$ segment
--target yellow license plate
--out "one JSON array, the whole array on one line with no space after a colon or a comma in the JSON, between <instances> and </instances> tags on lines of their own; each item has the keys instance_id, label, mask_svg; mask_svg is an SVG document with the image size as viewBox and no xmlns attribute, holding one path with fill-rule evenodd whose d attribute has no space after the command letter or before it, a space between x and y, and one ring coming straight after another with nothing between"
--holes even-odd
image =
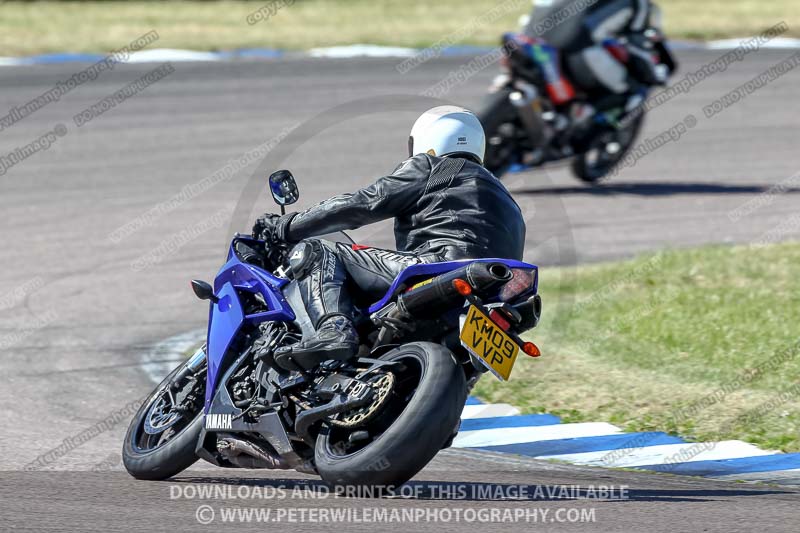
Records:
<instances>
[{"instance_id":1,"label":"yellow license plate","mask_svg":"<svg viewBox=\"0 0 800 533\"><path fill-rule=\"evenodd\" d=\"M460 338L462 345L470 352L481 360L487 368L495 374L500 380L508 380L519 351L519 347L516 342L488 317L475 306L471 305L468 310L465 320L461 327Z\"/></svg>"}]
</instances>

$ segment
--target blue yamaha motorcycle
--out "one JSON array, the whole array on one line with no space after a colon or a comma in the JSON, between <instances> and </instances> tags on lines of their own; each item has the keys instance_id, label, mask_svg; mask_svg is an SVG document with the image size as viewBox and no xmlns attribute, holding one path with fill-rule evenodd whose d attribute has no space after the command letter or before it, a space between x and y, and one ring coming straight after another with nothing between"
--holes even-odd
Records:
<instances>
[{"instance_id":1,"label":"blue yamaha motorcycle","mask_svg":"<svg viewBox=\"0 0 800 533\"><path fill-rule=\"evenodd\" d=\"M123 463L130 474L139 479L168 479L201 459L226 468L277 468L317 474L332 485L398 486L410 479L455 438L468 392L482 374L489 372L507 381L519 353L537 357L540 349L518 335L538 325L542 303L537 293L538 269L534 265L510 259L483 259L413 265L402 272L379 302L365 302L357 321L361 344L358 356L348 361L329 360L312 367L288 371L275 364L274 351L297 343L313 331L296 283L289 276L287 247L236 234L213 286L198 280L191 281L196 296L210 302L207 343L192 356L171 372L143 403L130 424L123 447ZM270 192L282 211L299 197L294 177L286 170L270 175ZM345 233L325 237L352 243Z\"/></svg>"}]
</instances>

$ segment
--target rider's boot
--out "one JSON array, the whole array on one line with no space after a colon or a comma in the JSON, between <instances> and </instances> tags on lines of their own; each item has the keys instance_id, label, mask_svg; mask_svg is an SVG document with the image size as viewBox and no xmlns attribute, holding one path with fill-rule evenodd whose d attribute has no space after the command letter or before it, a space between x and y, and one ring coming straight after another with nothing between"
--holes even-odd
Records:
<instances>
[{"instance_id":1,"label":"rider's boot","mask_svg":"<svg viewBox=\"0 0 800 533\"><path fill-rule=\"evenodd\" d=\"M282 348L276 351L275 360L278 365L289 370L295 370L297 365L304 369L310 369L327 360L349 360L357 354L359 346L359 336L351 319L343 314L331 314L321 320L315 333L308 338L295 345Z\"/></svg>"}]
</instances>

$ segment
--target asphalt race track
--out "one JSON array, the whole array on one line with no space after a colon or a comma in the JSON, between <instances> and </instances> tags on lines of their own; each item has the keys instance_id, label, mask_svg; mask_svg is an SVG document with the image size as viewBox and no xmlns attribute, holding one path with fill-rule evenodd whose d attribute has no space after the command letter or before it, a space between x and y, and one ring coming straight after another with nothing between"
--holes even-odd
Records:
<instances>
[{"instance_id":1,"label":"asphalt race track","mask_svg":"<svg viewBox=\"0 0 800 533\"><path fill-rule=\"evenodd\" d=\"M458 450L445 452L416 478L417 499L340 498L225 502L172 498L171 487L189 484L249 486L317 486L309 477L291 472L231 472L196 467L174 482L136 482L121 470L119 452L128 417L87 440L75 438L102 421L112 420L153 387L139 365L143 352L163 338L204 327L208 309L190 293L189 278L211 279L221 263L231 230L247 231L256 212L274 208L262 190L268 164L292 169L301 186L301 207L370 182L402 161L411 122L433 101L418 95L470 59L453 57L431 61L404 75L394 70L400 59L299 59L213 63L174 63L175 72L78 128L71 118L159 65L127 65L105 73L0 132L0 154L7 154L63 124L67 132L49 147L12 166L1 177L0 362L5 383L0 388L1 529L155 530L162 531L198 530L197 505L263 507L542 509L596 509L595 524L423 522L386 526L355 522L343 526L350 531L403 527L410 531L574 530L595 531L797 531L800 493L791 489L727 483L654 474L576 467ZM797 211L800 183L787 179L799 171L798 72L791 72L714 117L706 119L701 108L793 53L761 50L651 112L643 138L655 137L692 113L698 122L677 140L657 149L598 188L585 187L563 169L516 174L506 180L528 219L527 260L544 265L600 261L663 248L800 236L800 223L786 224ZM448 498L436 493L428 483L497 487L579 485L628 486L624 501L562 498ZM84 67L71 65L0 68L0 113L33 99ZM280 135L285 138L263 164L256 163L197 194L181 194L182 187L200 182L233 159ZM489 68L450 90L446 100L476 107L496 69ZM393 244L388 224L356 231L358 241L385 246ZM679 55L683 74L723 54L697 51ZM159 209L131 234L111 233L177 195L179 199ZM768 194L768 204L741 208L779 182L784 194ZM279 525L277 529L313 530L331 526L308 523ZM252 523L236 527L261 531L271 526ZM31 473L20 470L42 456Z\"/></svg>"}]
</instances>

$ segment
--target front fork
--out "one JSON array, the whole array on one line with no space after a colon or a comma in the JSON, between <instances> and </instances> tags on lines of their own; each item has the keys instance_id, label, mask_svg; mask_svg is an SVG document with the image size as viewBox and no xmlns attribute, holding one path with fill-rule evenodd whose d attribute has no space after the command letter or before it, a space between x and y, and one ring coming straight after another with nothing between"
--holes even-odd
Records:
<instances>
[{"instance_id":1,"label":"front fork","mask_svg":"<svg viewBox=\"0 0 800 533\"><path fill-rule=\"evenodd\" d=\"M543 150L552 139L553 135L552 129L543 118L543 112L542 99L537 88L531 84L517 80L511 85L514 89L509 95L509 101L516 110L521 122L534 150Z\"/></svg>"},{"instance_id":2,"label":"front fork","mask_svg":"<svg viewBox=\"0 0 800 533\"><path fill-rule=\"evenodd\" d=\"M181 386L185 379L198 376L205 367L206 365L206 344L203 344L203 346L197 349L193 355L184 363L181 369L173 378L170 385L173 389Z\"/></svg>"}]
</instances>

